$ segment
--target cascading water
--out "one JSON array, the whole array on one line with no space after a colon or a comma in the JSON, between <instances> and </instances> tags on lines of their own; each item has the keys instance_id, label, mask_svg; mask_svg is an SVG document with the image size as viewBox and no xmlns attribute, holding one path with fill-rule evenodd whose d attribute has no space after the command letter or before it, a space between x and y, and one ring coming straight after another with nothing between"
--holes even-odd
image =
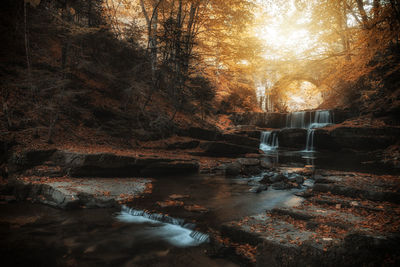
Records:
<instances>
[{"instance_id":1,"label":"cascading water","mask_svg":"<svg viewBox=\"0 0 400 267\"><path fill-rule=\"evenodd\" d=\"M315 113L314 120L312 123L310 119L310 123L307 132L306 147L304 151L307 152L314 152L314 138L315 130L316 128L320 128L333 124L333 116L331 111L329 110L317 110Z\"/></svg>"},{"instance_id":2,"label":"cascading water","mask_svg":"<svg viewBox=\"0 0 400 267\"><path fill-rule=\"evenodd\" d=\"M276 150L279 146L278 135L277 137L277 132L267 131L263 131L261 134L260 142L260 146L259 148L264 151L272 151Z\"/></svg>"},{"instance_id":3,"label":"cascading water","mask_svg":"<svg viewBox=\"0 0 400 267\"><path fill-rule=\"evenodd\" d=\"M196 226L192 223L186 223L185 220L176 218L166 215L154 213L150 213L140 210L132 209L126 206L122 206L121 213L116 217L121 221L125 222L138 223L142 223L161 224L159 228L153 227L151 229L152 233L165 238L166 240L174 245L181 247L198 245L205 242L209 242L209 235L193 230Z\"/></svg>"},{"instance_id":4,"label":"cascading water","mask_svg":"<svg viewBox=\"0 0 400 267\"><path fill-rule=\"evenodd\" d=\"M307 132L306 148L305 151L308 152L313 152L314 150L314 137L315 129L311 128L309 128Z\"/></svg>"},{"instance_id":5,"label":"cascading water","mask_svg":"<svg viewBox=\"0 0 400 267\"><path fill-rule=\"evenodd\" d=\"M291 112L293 113L288 113L286 116L286 127L289 128L306 128L306 123L305 119L306 115L306 112Z\"/></svg>"}]
</instances>

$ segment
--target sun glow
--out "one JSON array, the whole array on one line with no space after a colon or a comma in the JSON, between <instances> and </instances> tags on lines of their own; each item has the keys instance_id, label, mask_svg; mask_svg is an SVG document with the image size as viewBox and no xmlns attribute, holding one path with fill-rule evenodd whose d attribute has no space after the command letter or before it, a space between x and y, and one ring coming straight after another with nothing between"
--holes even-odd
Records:
<instances>
[{"instance_id":1,"label":"sun glow","mask_svg":"<svg viewBox=\"0 0 400 267\"><path fill-rule=\"evenodd\" d=\"M310 14L306 11L302 11L301 15L297 14L297 9L295 8L294 1L288 1L288 6L286 10L281 10L277 3L271 3L271 5L267 7L264 6L263 11L258 14L258 24L254 29L254 34L264 42L269 51L263 56L267 59L276 59L299 58L306 52L316 45L316 39L310 32L307 27L310 22Z\"/></svg>"}]
</instances>

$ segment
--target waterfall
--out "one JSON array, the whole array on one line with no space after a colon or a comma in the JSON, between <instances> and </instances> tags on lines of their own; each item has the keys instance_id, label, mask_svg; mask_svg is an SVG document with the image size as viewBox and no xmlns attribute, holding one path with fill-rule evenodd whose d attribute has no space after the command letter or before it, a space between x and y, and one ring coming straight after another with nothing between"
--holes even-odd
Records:
<instances>
[{"instance_id":1,"label":"waterfall","mask_svg":"<svg viewBox=\"0 0 400 267\"><path fill-rule=\"evenodd\" d=\"M314 112L309 112L304 111L300 112L296 112L288 113L286 116L286 128L301 128L305 129L312 128L320 128L328 125L333 123L333 115L331 111L329 110L318 110ZM312 119L314 114L314 120ZM307 115L308 112L308 116Z\"/></svg>"},{"instance_id":2,"label":"waterfall","mask_svg":"<svg viewBox=\"0 0 400 267\"><path fill-rule=\"evenodd\" d=\"M314 150L314 137L315 129L313 128L309 128L307 131L306 150L305 148L306 153L307 152L313 152Z\"/></svg>"},{"instance_id":3,"label":"waterfall","mask_svg":"<svg viewBox=\"0 0 400 267\"><path fill-rule=\"evenodd\" d=\"M329 110L317 110L315 113L314 120L312 123L310 118L310 123L308 127L307 134L306 145L305 152L314 152L314 139L315 129L324 127L328 125L333 124L333 116L331 111Z\"/></svg>"},{"instance_id":4,"label":"waterfall","mask_svg":"<svg viewBox=\"0 0 400 267\"><path fill-rule=\"evenodd\" d=\"M317 110L315 113L314 120L309 126L308 128L319 128L324 127L328 125L333 124L333 119L332 112L329 110Z\"/></svg>"},{"instance_id":5,"label":"waterfall","mask_svg":"<svg viewBox=\"0 0 400 267\"><path fill-rule=\"evenodd\" d=\"M197 245L201 243L208 242L210 241L208 234L203 233L193 230L195 228L195 224L186 222L182 219L176 218L166 215L155 213L149 213L145 211L141 210L132 209L124 205L121 207L121 211L118 217L121 221L139 223L162 223L162 227L158 230L166 233L168 241L178 246ZM181 237L179 242L176 238L172 237L168 234L171 230Z\"/></svg>"},{"instance_id":6,"label":"waterfall","mask_svg":"<svg viewBox=\"0 0 400 267\"><path fill-rule=\"evenodd\" d=\"M286 127L289 128L306 128L305 118L306 116L306 112L304 111L302 112L296 112L288 113L286 116Z\"/></svg>"},{"instance_id":7,"label":"waterfall","mask_svg":"<svg viewBox=\"0 0 400 267\"><path fill-rule=\"evenodd\" d=\"M259 148L264 151L271 151L276 150L279 146L277 132L269 131L264 131L261 133L260 142L260 146Z\"/></svg>"}]
</instances>

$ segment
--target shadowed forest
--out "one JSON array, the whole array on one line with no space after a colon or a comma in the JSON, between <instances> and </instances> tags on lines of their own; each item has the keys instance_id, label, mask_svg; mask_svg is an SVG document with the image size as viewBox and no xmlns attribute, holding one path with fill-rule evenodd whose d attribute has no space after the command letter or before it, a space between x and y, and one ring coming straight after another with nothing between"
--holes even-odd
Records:
<instances>
[{"instance_id":1,"label":"shadowed forest","mask_svg":"<svg viewBox=\"0 0 400 267\"><path fill-rule=\"evenodd\" d=\"M0 133L0 256L10 266L397 266L400 260L400 28L400 2L396 0L230 0L3 0L1 4L0 81L1 88Z\"/></svg>"}]
</instances>

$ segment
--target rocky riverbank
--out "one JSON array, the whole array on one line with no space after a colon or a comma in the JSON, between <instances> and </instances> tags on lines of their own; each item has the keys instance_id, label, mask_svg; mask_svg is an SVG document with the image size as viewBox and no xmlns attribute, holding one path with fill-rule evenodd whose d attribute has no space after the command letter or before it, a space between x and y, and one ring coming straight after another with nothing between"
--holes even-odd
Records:
<instances>
[{"instance_id":1,"label":"rocky riverbank","mask_svg":"<svg viewBox=\"0 0 400 267\"><path fill-rule=\"evenodd\" d=\"M273 209L257 215L247 217L240 220L224 224L221 228L218 238L221 247L235 246L249 244L254 248L254 253L246 256L258 266L297 266L301 265L318 266L351 266L368 264L375 265L391 265L400 260L399 237L400 223L400 193L398 189L400 185L400 181L398 176L368 174L348 172L318 171L313 177L315 184L312 190L308 190L301 195L306 199L302 204L294 207Z\"/></svg>"}]
</instances>

